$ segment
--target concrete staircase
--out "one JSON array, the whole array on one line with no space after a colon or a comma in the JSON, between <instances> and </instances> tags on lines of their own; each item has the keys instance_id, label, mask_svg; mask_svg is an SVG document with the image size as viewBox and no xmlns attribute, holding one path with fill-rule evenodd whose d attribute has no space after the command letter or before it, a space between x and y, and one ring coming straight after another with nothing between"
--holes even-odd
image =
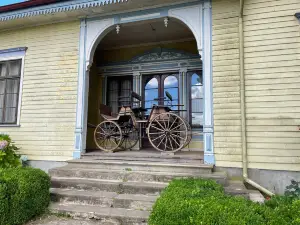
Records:
<instances>
[{"instance_id":1,"label":"concrete staircase","mask_svg":"<svg viewBox=\"0 0 300 225\"><path fill-rule=\"evenodd\" d=\"M204 165L201 160L194 157L175 157L170 156L162 157L144 157L146 155L133 157L106 154L100 157L94 156L87 156L82 159L69 161L67 166L50 170L52 185L51 193L53 202L50 207L51 212L68 214L76 218L94 219L99 220L99 224L115 225L116 224L147 224L147 220L153 205L161 192L168 184L168 182L175 178L182 178L193 177L213 179L226 187L229 193L246 196L247 192L244 190L233 191L228 184L226 173L213 172L213 167L209 165Z\"/></svg>"}]
</instances>

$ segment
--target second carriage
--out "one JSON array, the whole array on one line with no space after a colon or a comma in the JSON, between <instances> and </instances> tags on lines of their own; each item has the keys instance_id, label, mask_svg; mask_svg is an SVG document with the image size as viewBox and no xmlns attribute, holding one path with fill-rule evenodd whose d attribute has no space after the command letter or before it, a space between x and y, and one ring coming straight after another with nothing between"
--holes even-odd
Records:
<instances>
[{"instance_id":1,"label":"second carriage","mask_svg":"<svg viewBox=\"0 0 300 225\"><path fill-rule=\"evenodd\" d=\"M118 115L114 116L105 114L100 115L105 119L96 128L94 132L94 139L96 144L100 149L108 152L112 152L120 150L131 150L137 145L141 137L142 136L146 136L151 144L156 150L164 152L175 152L179 151L185 147L190 143L192 136L190 125L179 115L182 110L172 110L172 96L166 91L166 97L169 103L170 104L153 105L149 115L145 115L146 109L140 107L140 102L142 101L142 97L134 92L131 92L130 96L120 97L121 106ZM177 105L178 109L181 106Z\"/></svg>"}]
</instances>

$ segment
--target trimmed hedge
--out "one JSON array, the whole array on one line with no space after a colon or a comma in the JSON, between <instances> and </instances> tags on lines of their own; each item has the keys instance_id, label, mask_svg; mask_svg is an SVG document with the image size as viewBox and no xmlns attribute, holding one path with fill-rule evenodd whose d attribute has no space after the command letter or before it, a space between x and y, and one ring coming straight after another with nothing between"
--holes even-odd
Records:
<instances>
[{"instance_id":1,"label":"trimmed hedge","mask_svg":"<svg viewBox=\"0 0 300 225\"><path fill-rule=\"evenodd\" d=\"M42 170L30 168L16 168L12 169L4 169L0 170L0 225L15 225L22 224L26 222L32 218L39 215L45 211L48 206L50 199L50 195L49 191L50 185L50 179L48 175L44 172Z\"/></svg>"},{"instance_id":2,"label":"trimmed hedge","mask_svg":"<svg viewBox=\"0 0 300 225\"><path fill-rule=\"evenodd\" d=\"M212 180L190 179L184 180L173 180L170 184L163 192L155 204L149 219L149 225L186 225L190 224L197 225L300 225L300 200L287 197L281 197L277 196L268 201L264 204L258 204L240 197L227 196L224 192L223 187Z\"/></svg>"}]
</instances>

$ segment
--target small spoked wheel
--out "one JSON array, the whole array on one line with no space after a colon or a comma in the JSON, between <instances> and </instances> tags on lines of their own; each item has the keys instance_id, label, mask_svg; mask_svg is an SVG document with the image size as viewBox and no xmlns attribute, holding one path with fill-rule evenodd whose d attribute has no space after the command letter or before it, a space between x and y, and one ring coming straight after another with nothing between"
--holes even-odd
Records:
<instances>
[{"instance_id":1,"label":"small spoked wheel","mask_svg":"<svg viewBox=\"0 0 300 225\"><path fill-rule=\"evenodd\" d=\"M134 147L135 147L139 140L139 133L138 129L137 129L133 127L127 127L121 130L123 130L123 141L121 145L121 149L122 148L125 150L130 150Z\"/></svg>"},{"instance_id":2,"label":"small spoked wheel","mask_svg":"<svg viewBox=\"0 0 300 225\"><path fill-rule=\"evenodd\" d=\"M122 143L123 139L122 132L120 126L116 123L112 121L103 121L103 122L99 124L96 128L94 132L94 140L98 148L104 151L111 152L115 151L118 147L119 148Z\"/></svg>"},{"instance_id":3,"label":"small spoked wheel","mask_svg":"<svg viewBox=\"0 0 300 225\"><path fill-rule=\"evenodd\" d=\"M168 113L163 113L156 116L150 123L147 130L148 138L152 146L156 149L163 152L176 152L181 150L186 145L188 138L188 129L185 121L179 116L170 112L166 112Z\"/></svg>"}]
</instances>

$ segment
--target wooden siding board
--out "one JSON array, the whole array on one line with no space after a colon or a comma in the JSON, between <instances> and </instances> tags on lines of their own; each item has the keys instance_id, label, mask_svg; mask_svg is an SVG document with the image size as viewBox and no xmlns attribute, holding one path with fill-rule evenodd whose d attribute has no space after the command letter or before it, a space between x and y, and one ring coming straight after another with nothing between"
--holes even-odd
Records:
<instances>
[{"instance_id":1,"label":"wooden siding board","mask_svg":"<svg viewBox=\"0 0 300 225\"><path fill-rule=\"evenodd\" d=\"M268 1L254 0L245 4L245 67L246 101L247 132L249 163L250 168L293 170L300 167L294 164L299 164L300 146L300 132L298 127L300 120L300 93L299 89L300 83L300 63L299 59L300 53L299 22L293 17L295 9L300 7L300 2L296 0L288 0Z\"/></svg>"},{"instance_id":2,"label":"wooden siding board","mask_svg":"<svg viewBox=\"0 0 300 225\"><path fill-rule=\"evenodd\" d=\"M10 134L12 138L21 149L21 153L27 155L30 160L48 160L63 161L71 159L74 149L74 135L76 115L78 63L78 49L80 24L79 21L70 22L46 25L20 29L12 31L2 32L0 35L0 49L5 49L23 46L28 47L25 58L22 105L21 110L20 127L0 127L0 132L4 132Z\"/></svg>"},{"instance_id":3,"label":"wooden siding board","mask_svg":"<svg viewBox=\"0 0 300 225\"><path fill-rule=\"evenodd\" d=\"M299 129L300 121L300 48L299 21L294 17L295 9L300 8L300 2L296 0L281 0L275 1L253 0L245 2L244 20L245 54L246 115L249 163L249 168L292 170L299 170L300 140L300 133ZM238 10L239 2L233 1L217 0L212 2L213 22L213 63L214 113L216 165L228 167L241 167L241 146L240 129L239 68Z\"/></svg>"}]
</instances>

